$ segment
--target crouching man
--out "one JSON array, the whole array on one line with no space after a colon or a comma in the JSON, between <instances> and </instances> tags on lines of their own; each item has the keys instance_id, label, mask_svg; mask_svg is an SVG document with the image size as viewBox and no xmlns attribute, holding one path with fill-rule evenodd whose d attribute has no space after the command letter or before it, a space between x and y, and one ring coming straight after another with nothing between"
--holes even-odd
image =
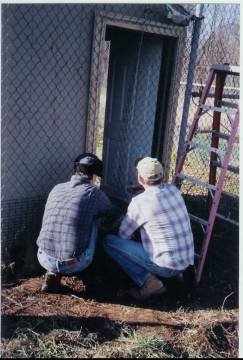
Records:
<instances>
[{"instance_id":1,"label":"crouching man","mask_svg":"<svg viewBox=\"0 0 243 360\"><path fill-rule=\"evenodd\" d=\"M102 170L102 161L98 159L94 154L86 153L78 156L75 161L74 166L74 174L68 182L56 185L49 194L45 208L43 217L42 226L37 242L39 248L37 255L40 265L47 270L42 288L42 291L54 291L58 289L60 285L61 274L68 274L76 272L80 272L86 268L91 264L95 250L97 237L97 224L96 219L107 212L111 211L111 203L107 196L95 184L96 176L101 176Z\"/></svg>"},{"instance_id":2,"label":"crouching man","mask_svg":"<svg viewBox=\"0 0 243 360\"><path fill-rule=\"evenodd\" d=\"M136 299L141 300L164 293L166 289L159 277L169 278L176 276L189 266L194 264L194 245L189 216L183 199L180 192L175 185L162 183L163 175L163 169L158 159L147 157L139 161L137 165L138 179L139 184L143 186L144 192L132 198L128 208L127 213L120 225L118 236L114 235L107 235L104 240L104 246L105 250L124 270L134 282L138 286L129 290L130 295ZM131 240L132 236L136 229L140 229L142 243Z\"/></svg>"}]
</instances>

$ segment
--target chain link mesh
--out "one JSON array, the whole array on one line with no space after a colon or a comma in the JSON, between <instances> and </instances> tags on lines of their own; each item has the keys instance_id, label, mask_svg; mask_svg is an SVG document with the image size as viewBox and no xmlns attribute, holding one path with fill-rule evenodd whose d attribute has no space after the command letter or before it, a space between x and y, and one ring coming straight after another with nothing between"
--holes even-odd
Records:
<instances>
[{"instance_id":1,"label":"chain link mesh","mask_svg":"<svg viewBox=\"0 0 243 360\"><path fill-rule=\"evenodd\" d=\"M176 122L176 126L173 139L173 149L175 149L170 164L170 175L174 170L177 156L176 153L181 127L181 123L185 93L185 89L188 79L193 79L192 88L189 93L190 99L189 114L187 124L189 125L183 129L185 133L185 138L188 131L194 115L196 111L196 107L199 101L198 94L205 84L209 73L210 65L220 63L228 63L232 65L239 65L239 51L240 31L239 27L240 21L240 15L239 6L235 4L205 4L203 10L203 18L200 31L199 42L196 59L196 64L194 72L187 74L188 63L185 63L185 70L183 69L182 73L179 104L177 109ZM225 96L233 98L225 100L234 104L239 102L239 78L228 76L226 83L226 88L224 92ZM238 150L233 151L232 157L232 161L239 166L239 140L238 138L236 147ZM192 29L188 27L188 41L187 41L185 61L189 59L190 53L190 48L189 44L191 37ZM238 183L232 180L231 192L238 194ZM212 114L208 114L203 122L206 127L210 128L210 119ZM194 160L194 166L198 162ZM209 100L209 104L213 102ZM211 95L214 89L212 88Z\"/></svg>"},{"instance_id":2,"label":"chain link mesh","mask_svg":"<svg viewBox=\"0 0 243 360\"><path fill-rule=\"evenodd\" d=\"M180 85L178 106L176 116L176 123L175 130L172 137L172 156L169 165L171 180L174 171L178 154L178 145L180 142L180 135L185 140L187 136L199 103L200 95L209 75L210 66L213 64L224 64L239 65L239 43L240 35L239 30L240 18L239 6L235 4L205 4L203 10L203 17L200 30L197 53L194 72L187 73L188 63L182 74ZM231 198L226 194L222 195L221 200L219 204L218 213L231 220L238 222L239 217L239 131L238 129L238 135L231 155L230 164L235 172L227 171L224 183L223 191L232 194ZM210 206L209 205L214 194L209 192L207 188L194 184L189 181L183 181L181 189L185 199L188 210L193 214L199 218L208 219ZM220 128L220 132L230 135L233 115L239 103L239 77L228 75L225 83L222 102L220 105L224 108L233 111L230 121L226 114L221 114ZM210 171L210 152L203 149L196 149L188 153L182 172L194 178L208 183ZM207 147L211 147L212 133L208 132L212 130L213 118L213 111L208 111L200 118L198 129L193 141ZM181 127L184 112L185 100L187 94L189 99L188 114L186 118L187 126ZM214 80L211 88L210 95L206 102L207 105L214 106L214 94L216 85ZM220 138L218 146L220 150L225 151L229 141ZM197 234L203 235L203 232L195 230L202 225L193 222L193 227ZM188 28L188 45L192 35L193 30ZM188 94L185 89L190 80L192 85ZM188 53L186 57L188 60L191 49L187 44L186 50ZM216 177L216 182L219 177L220 172L220 168L217 168ZM222 163L224 154L223 153L217 158ZM201 240L197 242L201 245Z\"/></svg>"},{"instance_id":3,"label":"chain link mesh","mask_svg":"<svg viewBox=\"0 0 243 360\"><path fill-rule=\"evenodd\" d=\"M188 122L192 120L198 98L195 94L199 92L206 80L211 63L239 64L239 4L205 4L203 12L198 49L195 54L196 64L194 73L188 74L194 24L193 20L186 28L168 21L166 5L153 4L3 4L2 9L2 240L3 258L11 258L10 252L23 250L28 242L35 242L39 230L45 202L48 193L55 184L69 180L72 170L72 160L83 150L93 150L103 159L109 150L112 161L106 164L106 177L108 181L103 186L112 192L116 181L116 195L121 198L129 199L128 185L135 181L134 162L138 157L153 154L161 158L165 166L168 180L170 181L176 162L185 95L190 99ZM202 179L207 177L208 163L202 154L190 160L189 169L195 169ZM114 108L121 116L119 121L106 102L112 95L111 83L119 89L118 83L127 80L118 93L121 98L114 98ZM233 102L239 96L239 82L229 79L227 83L227 94L232 96L227 101ZM238 196L238 174L229 174L224 188ZM112 79L112 66L119 66L128 74L122 78ZM232 165L239 166L239 142L233 150ZM190 93L186 95L186 86L191 76L194 81ZM196 5L184 5L189 12L195 13ZM114 36L130 40L119 44L114 41ZM205 115L204 127L210 126L211 116ZM109 127L107 115L113 116L113 127ZM160 71L161 59L166 69L162 75ZM185 194L191 193L191 188L182 188ZM179 49L177 54L175 44L179 38ZM162 88L163 80L169 88ZM227 126L227 121L223 119L223 126ZM122 61L128 64L125 70ZM170 65L170 61L174 66L174 73ZM205 142L201 134L200 141ZM163 125L158 122L161 117ZM104 16L96 16L102 12Z\"/></svg>"}]
</instances>

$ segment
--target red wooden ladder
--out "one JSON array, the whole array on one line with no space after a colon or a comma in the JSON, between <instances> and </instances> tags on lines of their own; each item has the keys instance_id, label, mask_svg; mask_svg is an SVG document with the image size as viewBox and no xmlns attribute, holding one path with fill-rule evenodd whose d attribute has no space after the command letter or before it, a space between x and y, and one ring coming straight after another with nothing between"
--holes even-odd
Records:
<instances>
[{"instance_id":1,"label":"red wooden ladder","mask_svg":"<svg viewBox=\"0 0 243 360\"><path fill-rule=\"evenodd\" d=\"M180 186L183 180L208 189L208 195L209 215L207 220L198 217L192 214L189 214L192 221L199 222L204 230L204 235L201 250L199 256L199 260L196 277L198 283L200 282L214 224L216 216L237 225L239 224L235 221L218 213L217 212L223 188L226 172L231 171L235 173L239 173L239 168L230 165L230 160L232 149L236 139L239 122L239 105L233 104L234 110L229 108L229 104L223 102L223 93L226 77L228 75L239 76L239 66L216 64L211 66L208 78L205 86L200 97L199 104L189 131L188 137L185 143L183 151L178 161L173 178L172 182ZM208 183L187 175L182 172L184 163L187 156L188 152L198 148L205 151L210 154L210 160L209 179ZM206 133L212 133L211 146L206 146L193 141L193 137L197 132L199 121L203 121L203 115L209 111L213 111L213 118L212 129L200 131ZM229 120L230 126L229 134L220 132L220 122L222 113L226 114ZM214 106L207 105L206 101L209 96L209 92L212 86L214 79L216 80L214 99ZM218 148L220 138L227 141L226 151ZM217 168L221 169L217 181L216 172ZM226 195L231 196L230 193L223 192ZM224 107L221 106L224 103Z\"/></svg>"}]
</instances>

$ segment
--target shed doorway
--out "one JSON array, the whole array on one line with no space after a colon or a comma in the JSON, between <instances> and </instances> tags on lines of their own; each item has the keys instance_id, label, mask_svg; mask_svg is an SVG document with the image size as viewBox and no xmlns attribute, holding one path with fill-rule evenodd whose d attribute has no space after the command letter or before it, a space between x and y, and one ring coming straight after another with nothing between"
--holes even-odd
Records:
<instances>
[{"instance_id":1,"label":"shed doorway","mask_svg":"<svg viewBox=\"0 0 243 360\"><path fill-rule=\"evenodd\" d=\"M100 92L106 105L104 114L99 113L99 117L104 117L103 141L102 158L104 162L104 176L101 186L111 197L122 200L128 200L132 196L126 188L137 180L134 164L136 159L145 156L155 156L162 160L163 147L166 122L168 100L174 60L175 38L111 26L107 26L105 39L109 52L109 57L106 57L106 65L108 70L106 92Z\"/></svg>"}]
</instances>

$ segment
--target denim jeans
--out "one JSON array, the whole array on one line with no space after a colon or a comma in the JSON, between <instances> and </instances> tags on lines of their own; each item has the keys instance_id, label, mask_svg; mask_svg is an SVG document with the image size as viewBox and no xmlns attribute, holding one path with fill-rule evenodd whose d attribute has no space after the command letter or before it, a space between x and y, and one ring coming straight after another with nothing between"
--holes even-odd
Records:
<instances>
[{"instance_id":1,"label":"denim jeans","mask_svg":"<svg viewBox=\"0 0 243 360\"><path fill-rule=\"evenodd\" d=\"M160 267L151 261L145 251L141 243L135 241L123 239L115 235L107 235L104 239L103 245L105 250L107 254L113 258L124 270L128 275L138 286L142 286L147 278L151 273L155 275L168 278L178 275L181 271Z\"/></svg>"},{"instance_id":2,"label":"denim jeans","mask_svg":"<svg viewBox=\"0 0 243 360\"><path fill-rule=\"evenodd\" d=\"M40 265L48 271L55 273L69 274L70 273L80 272L89 266L92 262L95 251L97 239L97 226L95 223L92 228L91 234L89 242L88 247L78 258L72 259L68 259L64 261L60 261L57 259L45 253L43 250L39 249L37 255Z\"/></svg>"}]
</instances>

